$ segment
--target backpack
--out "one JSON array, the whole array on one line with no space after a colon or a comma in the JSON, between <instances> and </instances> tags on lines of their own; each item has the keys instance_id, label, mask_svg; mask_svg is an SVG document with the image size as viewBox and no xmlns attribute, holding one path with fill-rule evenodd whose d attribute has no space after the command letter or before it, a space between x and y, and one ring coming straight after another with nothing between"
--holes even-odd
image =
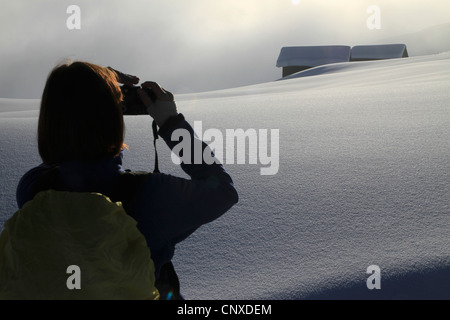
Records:
<instances>
[{"instance_id":1,"label":"backpack","mask_svg":"<svg viewBox=\"0 0 450 320\"><path fill-rule=\"evenodd\" d=\"M159 293L155 286L155 269L145 238L137 229L135 220L126 213L121 202L114 202L104 195L96 193L84 193L60 191L43 188L5 223L3 231L0 236L0 299L159 299ZM133 179L131 174L123 174L122 181L126 184ZM53 179L48 179L47 183L51 184ZM130 191L125 197L132 195Z\"/></svg>"}]
</instances>

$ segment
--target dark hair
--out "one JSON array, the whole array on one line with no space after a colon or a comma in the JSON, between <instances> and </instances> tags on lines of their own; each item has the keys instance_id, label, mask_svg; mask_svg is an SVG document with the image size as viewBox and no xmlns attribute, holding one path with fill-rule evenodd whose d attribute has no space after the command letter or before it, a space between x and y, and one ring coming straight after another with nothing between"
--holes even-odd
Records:
<instances>
[{"instance_id":1,"label":"dark hair","mask_svg":"<svg viewBox=\"0 0 450 320\"><path fill-rule=\"evenodd\" d=\"M94 64L79 61L64 63L54 68L48 78L42 96L38 126L38 145L39 153L44 163L54 165L67 161L74 160L88 161L101 159L117 155L123 147L125 128L121 104L122 94L117 82L117 75L108 69Z\"/></svg>"}]
</instances>

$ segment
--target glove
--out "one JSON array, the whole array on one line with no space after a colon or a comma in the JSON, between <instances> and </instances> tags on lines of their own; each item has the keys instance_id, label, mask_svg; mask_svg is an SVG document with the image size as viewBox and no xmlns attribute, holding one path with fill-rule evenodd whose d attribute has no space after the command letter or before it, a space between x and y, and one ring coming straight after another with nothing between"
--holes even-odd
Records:
<instances>
[{"instance_id":1,"label":"glove","mask_svg":"<svg viewBox=\"0 0 450 320\"><path fill-rule=\"evenodd\" d=\"M145 82L140 86L150 88L154 92L156 99L153 101L144 90L140 88L138 91L140 97L147 109L148 114L154 119L157 125L161 128L167 120L171 117L178 115L176 104L174 100L173 94L167 91L160 87L157 83L153 82Z\"/></svg>"},{"instance_id":2,"label":"glove","mask_svg":"<svg viewBox=\"0 0 450 320\"><path fill-rule=\"evenodd\" d=\"M153 103L150 99L150 106L147 107L147 111L150 116L155 120L157 125L161 128L164 124L170 117L178 115L178 114L175 101L165 101L157 100Z\"/></svg>"}]
</instances>

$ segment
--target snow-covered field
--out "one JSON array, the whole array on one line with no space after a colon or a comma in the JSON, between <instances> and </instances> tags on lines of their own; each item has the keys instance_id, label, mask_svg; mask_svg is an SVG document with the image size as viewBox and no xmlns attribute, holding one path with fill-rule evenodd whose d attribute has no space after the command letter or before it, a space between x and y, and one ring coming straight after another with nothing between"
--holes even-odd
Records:
<instances>
[{"instance_id":1,"label":"snow-covered field","mask_svg":"<svg viewBox=\"0 0 450 320\"><path fill-rule=\"evenodd\" d=\"M261 164L224 164L233 177L241 201L221 218L201 228L177 247L174 263L180 277L182 290L187 299L403 299L450 298L450 53L435 55L387 61L342 63L315 68L283 80L219 91L176 96L178 108L191 123L202 120L203 131L214 127L225 134L226 129L279 129L279 172L275 175L260 175ZM0 170L1 182L0 227L16 211L15 190L18 181L25 171L39 163L36 145L36 129L39 100L0 100ZM126 117L128 149L124 167L138 170L152 170L154 157L149 116ZM161 171L183 176L183 172L172 162L167 148L158 140ZM365 271L374 264L380 268L380 289L368 289L366 281L371 275Z\"/></svg>"}]
</instances>

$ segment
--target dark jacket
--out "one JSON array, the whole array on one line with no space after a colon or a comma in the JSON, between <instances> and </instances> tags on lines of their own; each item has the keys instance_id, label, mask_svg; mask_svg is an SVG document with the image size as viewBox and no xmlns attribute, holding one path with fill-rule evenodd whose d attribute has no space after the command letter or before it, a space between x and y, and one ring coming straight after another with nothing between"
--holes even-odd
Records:
<instances>
[{"instance_id":1,"label":"dark jacket","mask_svg":"<svg viewBox=\"0 0 450 320\"><path fill-rule=\"evenodd\" d=\"M155 266L155 271L158 279L161 268L173 259L175 245L186 238L201 226L218 218L238 202L238 195L231 178L221 164L194 164L194 143L200 143L192 128L185 120L183 114L179 115L168 120L159 131L159 135L172 150L179 142L171 140L173 131L180 128L188 130L191 134L192 159L191 164L182 163L181 167L191 178L190 180L162 173L147 174L145 178L136 189L135 196L127 199L114 198L114 190L119 178L125 171L122 167L122 153L116 157L94 162L85 162L75 161L63 163L56 168L43 164L28 171L20 180L17 190L17 201L20 208L40 190L36 186L36 182L52 170L57 171L58 175L51 185L53 189L78 192L97 192L111 197L124 202L125 209L137 222L137 227L146 238ZM209 148L205 143L201 141L203 149Z\"/></svg>"}]
</instances>

